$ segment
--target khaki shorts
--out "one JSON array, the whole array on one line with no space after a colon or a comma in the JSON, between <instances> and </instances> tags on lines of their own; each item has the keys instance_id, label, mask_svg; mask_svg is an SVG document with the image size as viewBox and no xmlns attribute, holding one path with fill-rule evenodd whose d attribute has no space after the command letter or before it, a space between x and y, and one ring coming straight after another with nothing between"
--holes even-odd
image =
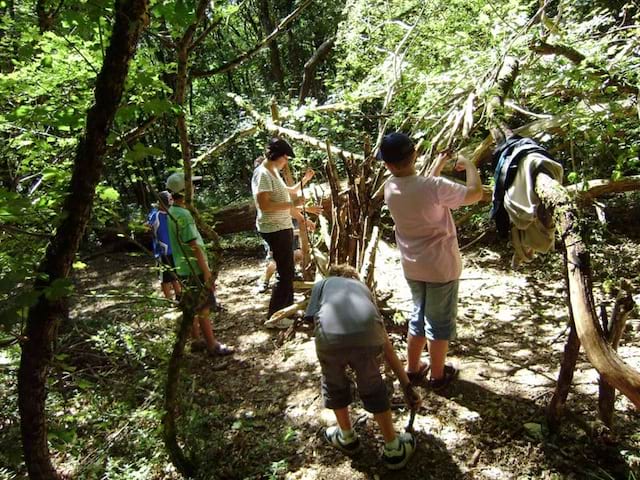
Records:
<instances>
[{"instance_id":1,"label":"khaki shorts","mask_svg":"<svg viewBox=\"0 0 640 480\"><path fill-rule=\"evenodd\" d=\"M366 410L371 413L381 413L389 410L390 406L386 387L380 372L380 367L382 360L382 345L372 347L355 347L326 350L317 350L317 355L321 365L322 373L321 388L325 407L334 410L344 408L352 403L351 382L346 374L347 365L354 371L359 395Z\"/></svg>"}]
</instances>

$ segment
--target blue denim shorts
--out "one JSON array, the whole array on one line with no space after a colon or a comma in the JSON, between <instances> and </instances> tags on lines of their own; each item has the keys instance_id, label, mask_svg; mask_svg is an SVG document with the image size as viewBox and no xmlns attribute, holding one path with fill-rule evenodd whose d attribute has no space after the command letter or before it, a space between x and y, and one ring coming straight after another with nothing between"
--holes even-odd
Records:
<instances>
[{"instance_id":1,"label":"blue denim shorts","mask_svg":"<svg viewBox=\"0 0 640 480\"><path fill-rule=\"evenodd\" d=\"M443 283L432 283L406 279L411 291L413 303L413 309L409 321L409 333L413 336L425 337L430 340L453 340L456 336L456 323L459 280Z\"/></svg>"}]
</instances>

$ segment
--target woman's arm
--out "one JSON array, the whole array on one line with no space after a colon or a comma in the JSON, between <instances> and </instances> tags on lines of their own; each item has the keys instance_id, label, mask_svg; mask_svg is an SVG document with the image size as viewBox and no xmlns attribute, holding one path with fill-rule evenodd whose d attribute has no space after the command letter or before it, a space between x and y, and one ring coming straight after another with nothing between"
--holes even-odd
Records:
<instances>
[{"instance_id":1,"label":"woman's arm","mask_svg":"<svg viewBox=\"0 0 640 480\"><path fill-rule=\"evenodd\" d=\"M261 192L256 195L257 205L260 210L264 212L273 212L286 210L290 210L295 207L294 202L273 202L271 199L271 192L265 191L267 192Z\"/></svg>"},{"instance_id":2,"label":"woman's arm","mask_svg":"<svg viewBox=\"0 0 640 480\"><path fill-rule=\"evenodd\" d=\"M315 173L313 169L308 168L300 182L297 183L292 186L291 187L287 186L289 193L297 194L311 179Z\"/></svg>"}]
</instances>

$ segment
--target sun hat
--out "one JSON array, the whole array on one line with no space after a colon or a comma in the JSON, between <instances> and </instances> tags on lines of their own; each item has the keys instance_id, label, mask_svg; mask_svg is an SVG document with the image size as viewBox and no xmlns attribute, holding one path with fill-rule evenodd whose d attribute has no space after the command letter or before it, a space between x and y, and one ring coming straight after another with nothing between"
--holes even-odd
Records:
<instances>
[{"instance_id":1,"label":"sun hat","mask_svg":"<svg viewBox=\"0 0 640 480\"><path fill-rule=\"evenodd\" d=\"M175 193L180 193L184 191L185 187L185 177L183 172L175 172L168 177L166 183L166 187L170 192ZM200 176L192 176L192 181L202 180L202 177Z\"/></svg>"}]
</instances>

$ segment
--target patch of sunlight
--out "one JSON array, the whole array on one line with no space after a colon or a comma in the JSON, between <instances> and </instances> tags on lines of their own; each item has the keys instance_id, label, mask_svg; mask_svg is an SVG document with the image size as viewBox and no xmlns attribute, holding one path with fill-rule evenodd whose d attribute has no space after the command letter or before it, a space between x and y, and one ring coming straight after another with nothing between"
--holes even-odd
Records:
<instances>
[{"instance_id":1,"label":"patch of sunlight","mask_svg":"<svg viewBox=\"0 0 640 480\"><path fill-rule=\"evenodd\" d=\"M269 333L262 331L256 331L246 335L242 335L238 336L238 344L247 345L256 345L263 344L269 341L270 337Z\"/></svg>"},{"instance_id":2,"label":"patch of sunlight","mask_svg":"<svg viewBox=\"0 0 640 480\"><path fill-rule=\"evenodd\" d=\"M515 320L518 312L509 308L505 308L505 307L501 305L497 312L492 315L497 320L506 322L510 322Z\"/></svg>"},{"instance_id":3,"label":"patch of sunlight","mask_svg":"<svg viewBox=\"0 0 640 480\"><path fill-rule=\"evenodd\" d=\"M308 467L304 467L295 472L287 472L285 476L285 480L314 480L319 479L319 472L312 466Z\"/></svg>"},{"instance_id":4,"label":"patch of sunlight","mask_svg":"<svg viewBox=\"0 0 640 480\"><path fill-rule=\"evenodd\" d=\"M517 358L529 358L533 356L533 352L529 349L519 349L521 350L514 351L510 354L513 356ZM507 345L503 344L501 344L505 346ZM513 345L516 346L517 348L517 345Z\"/></svg>"},{"instance_id":5,"label":"patch of sunlight","mask_svg":"<svg viewBox=\"0 0 640 480\"><path fill-rule=\"evenodd\" d=\"M315 345L313 341L303 341L305 342L289 344L286 346L288 353L284 362L283 365L297 366L302 363L318 365L318 372L319 370L319 366L315 349Z\"/></svg>"},{"instance_id":6,"label":"patch of sunlight","mask_svg":"<svg viewBox=\"0 0 640 480\"><path fill-rule=\"evenodd\" d=\"M240 313L251 312L260 312L266 310L267 300L261 301L256 299L255 302L247 302L242 304L238 304L234 305L234 312Z\"/></svg>"},{"instance_id":7,"label":"patch of sunlight","mask_svg":"<svg viewBox=\"0 0 640 480\"><path fill-rule=\"evenodd\" d=\"M292 420L298 420L307 417L316 417L320 415L319 408L329 413L333 416L332 411L327 409L322 408L319 389L315 383L312 387L304 388L297 388L287 399L287 405L285 409L285 416ZM335 422L335 418L333 418L333 422Z\"/></svg>"},{"instance_id":8,"label":"patch of sunlight","mask_svg":"<svg viewBox=\"0 0 640 480\"><path fill-rule=\"evenodd\" d=\"M476 411L470 410L466 407L460 406L457 413L459 419L464 422L472 422L480 419L480 414Z\"/></svg>"},{"instance_id":9,"label":"patch of sunlight","mask_svg":"<svg viewBox=\"0 0 640 480\"><path fill-rule=\"evenodd\" d=\"M454 450L458 446L463 443L464 440L470 438L468 434L464 430L460 430L456 428L452 425L444 425L441 429L436 436L446 445L449 450Z\"/></svg>"},{"instance_id":10,"label":"patch of sunlight","mask_svg":"<svg viewBox=\"0 0 640 480\"><path fill-rule=\"evenodd\" d=\"M512 476L498 467L488 467L481 470L482 475L483 475L487 478L491 479L495 479L512 478Z\"/></svg>"},{"instance_id":11,"label":"patch of sunlight","mask_svg":"<svg viewBox=\"0 0 640 480\"><path fill-rule=\"evenodd\" d=\"M182 317L182 312L178 309L172 309L168 311L165 314L161 315L160 320L171 321L175 321Z\"/></svg>"},{"instance_id":12,"label":"patch of sunlight","mask_svg":"<svg viewBox=\"0 0 640 480\"><path fill-rule=\"evenodd\" d=\"M17 364L17 360L12 360L7 354L8 352L0 350L0 366L7 366L13 364Z\"/></svg>"},{"instance_id":13,"label":"patch of sunlight","mask_svg":"<svg viewBox=\"0 0 640 480\"><path fill-rule=\"evenodd\" d=\"M321 424L325 426L331 426L336 424L336 419L334 414L332 410L323 408L319 413L318 418Z\"/></svg>"},{"instance_id":14,"label":"patch of sunlight","mask_svg":"<svg viewBox=\"0 0 640 480\"><path fill-rule=\"evenodd\" d=\"M618 353L623 360L630 366L635 369L640 370L640 348L639 346L627 344L628 345L621 345L618 350Z\"/></svg>"},{"instance_id":15,"label":"patch of sunlight","mask_svg":"<svg viewBox=\"0 0 640 480\"><path fill-rule=\"evenodd\" d=\"M510 380L516 383L524 385L528 388L530 387L543 386L551 386L554 382L544 375L542 375L530 369L523 368L518 370L511 376Z\"/></svg>"}]
</instances>

